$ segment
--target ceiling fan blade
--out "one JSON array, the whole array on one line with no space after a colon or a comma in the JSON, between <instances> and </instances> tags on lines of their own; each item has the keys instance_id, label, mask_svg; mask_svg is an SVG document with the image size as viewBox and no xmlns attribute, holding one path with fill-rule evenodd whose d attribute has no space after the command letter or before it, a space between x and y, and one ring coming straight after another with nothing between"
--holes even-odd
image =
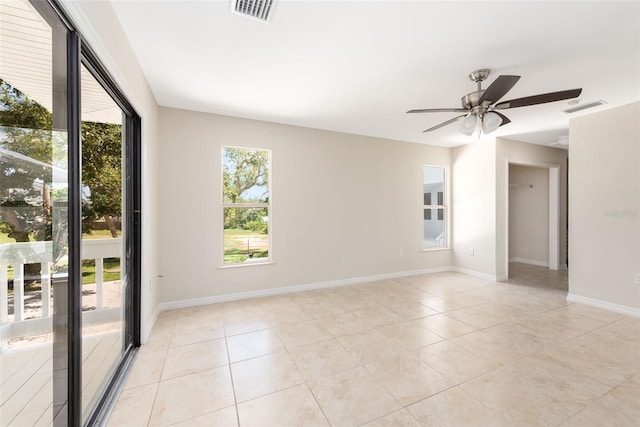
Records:
<instances>
[{"instance_id":1,"label":"ceiling fan blade","mask_svg":"<svg viewBox=\"0 0 640 427\"><path fill-rule=\"evenodd\" d=\"M433 131L453 123L467 116L467 114L463 115L461 115L452 119L448 120L430 128L423 131L424 132L428 132Z\"/></svg>"},{"instance_id":2,"label":"ceiling fan blade","mask_svg":"<svg viewBox=\"0 0 640 427\"><path fill-rule=\"evenodd\" d=\"M504 96L517 82L520 78L520 76L510 75L499 75L493 83L486 88L479 101L479 105L486 101L489 101L491 105L496 102Z\"/></svg>"},{"instance_id":3,"label":"ceiling fan blade","mask_svg":"<svg viewBox=\"0 0 640 427\"><path fill-rule=\"evenodd\" d=\"M410 110L406 112L408 113L420 113L441 112L468 112L468 110L461 108L438 108L434 109L420 109Z\"/></svg>"},{"instance_id":4,"label":"ceiling fan blade","mask_svg":"<svg viewBox=\"0 0 640 427\"><path fill-rule=\"evenodd\" d=\"M511 121L508 117L497 111L493 111L493 110L491 111L501 117L502 121L503 122L499 125L501 126L505 125L511 122Z\"/></svg>"},{"instance_id":5,"label":"ceiling fan blade","mask_svg":"<svg viewBox=\"0 0 640 427\"><path fill-rule=\"evenodd\" d=\"M501 102L495 105L494 108L501 109L516 108L518 107L534 105L570 99L579 97L582 91L582 88L562 91L549 93L526 97Z\"/></svg>"}]
</instances>

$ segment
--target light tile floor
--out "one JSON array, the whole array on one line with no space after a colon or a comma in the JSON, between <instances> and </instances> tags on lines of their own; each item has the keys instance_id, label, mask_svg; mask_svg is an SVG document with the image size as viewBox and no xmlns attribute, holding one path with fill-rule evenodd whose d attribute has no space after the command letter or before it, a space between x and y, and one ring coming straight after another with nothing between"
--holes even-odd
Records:
<instances>
[{"instance_id":1,"label":"light tile floor","mask_svg":"<svg viewBox=\"0 0 640 427\"><path fill-rule=\"evenodd\" d=\"M511 280L498 284L458 273L442 273L162 312L146 345L142 347L110 419L109 426L356 426L547 426L640 426L640 319L566 301L567 274L521 264L511 264Z\"/></svg>"}]
</instances>

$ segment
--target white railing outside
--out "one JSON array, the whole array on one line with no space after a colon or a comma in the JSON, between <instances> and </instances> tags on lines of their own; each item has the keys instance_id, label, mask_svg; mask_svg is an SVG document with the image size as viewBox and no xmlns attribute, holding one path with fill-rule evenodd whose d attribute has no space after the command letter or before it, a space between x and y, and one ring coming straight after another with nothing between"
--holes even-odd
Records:
<instances>
[{"instance_id":1,"label":"white railing outside","mask_svg":"<svg viewBox=\"0 0 640 427\"><path fill-rule=\"evenodd\" d=\"M41 241L0 244L0 336L1 342L0 353L7 350L9 340L16 338L49 333L52 331L52 314L51 305L52 279L51 270L53 255L52 241ZM122 238L109 238L107 239L87 239L82 241L82 260L95 260L96 276L95 290L96 304L95 310L83 313L83 324L88 324L107 321L120 315L121 307L104 309L104 297L103 266L104 258L122 258ZM40 316L25 320L25 288L24 265L41 263L41 291ZM8 266L13 266L13 316L9 316L9 283Z\"/></svg>"}]
</instances>

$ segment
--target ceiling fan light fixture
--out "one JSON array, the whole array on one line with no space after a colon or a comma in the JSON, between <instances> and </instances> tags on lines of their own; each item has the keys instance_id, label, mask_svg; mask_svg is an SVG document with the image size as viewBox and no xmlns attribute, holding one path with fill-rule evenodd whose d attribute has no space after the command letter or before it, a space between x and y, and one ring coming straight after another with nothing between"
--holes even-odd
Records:
<instances>
[{"instance_id":1,"label":"ceiling fan light fixture","mask_svg":"<svg viewBox=\"0 0 640 427\"><path fill-rule=\"evenodd\" d=\"M469 114L462 122L460 129L460 131L464 134L468 136L471 136L474 132L477 126L478 118L479 117L474 114Z\"/></svg>"},{"instance_id":2,"label":"ceiling fan light fixture","mask_svg":"<svg viewBox=\"0 0 640 427\"><path fill-rule=\"evenodd\" d=\"M482 129L483 133L488 134L498 129L501 125L503 121L501 117L497 114L493 112L488 112L483 116L482 123Z\"/></svg>"}]
</instances>

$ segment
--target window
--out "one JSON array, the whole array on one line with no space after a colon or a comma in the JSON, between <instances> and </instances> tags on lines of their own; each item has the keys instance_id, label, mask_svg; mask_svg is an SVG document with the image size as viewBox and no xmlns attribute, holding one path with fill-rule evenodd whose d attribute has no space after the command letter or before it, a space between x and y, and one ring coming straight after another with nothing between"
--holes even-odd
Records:
<instances>
[{"instance_id":1,"label":"window","mask_svg":"<svg viewBox=\"0 0 640 427\"><path fill-rule=\"evenodd\" d=\"M423 199L424 203L423 208L424 212L423 219L424 223L423 236L423 249L442 248L447 247L446 223L446 202L445 196L446 192L445 182L446 174L445 168L430 166L423 166ZM436 204L433 204L432 200L436 200ZM434 216L433 211L436 211Z\"/></svg>"},{"instance_id":2,"label":"window","mask_svg":"<svg viewBox=\"0 0 640 427\"><path fill-rule=\"evenodd\" d=\"M270 151L235 147L222 147L223 192L223 260L223 264L235 264L257 262L265 262L270 260L270 224L269 217L271 209L270 192Z\"/></svg>"}]
</instances>

